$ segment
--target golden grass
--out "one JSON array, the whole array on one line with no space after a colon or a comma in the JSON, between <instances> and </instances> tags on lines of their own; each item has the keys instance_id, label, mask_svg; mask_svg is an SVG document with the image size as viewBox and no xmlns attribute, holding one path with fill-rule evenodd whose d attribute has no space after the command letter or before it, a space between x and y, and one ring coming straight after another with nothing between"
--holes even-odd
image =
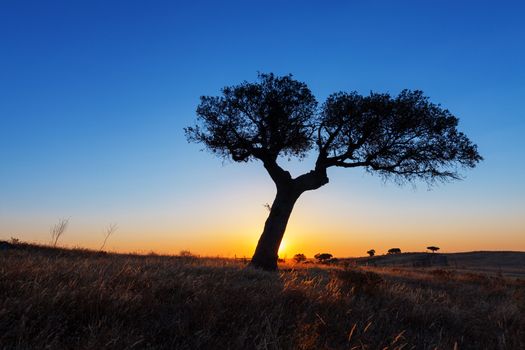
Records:
<instances>
[{"instance_id":1,"label":"golden grass","mask_svg":"<svg viewBox=\"0 0 525 350\"><path fill-rule=\"evenodd\" d=\"M401 349L525 349L525 283L521 280L433 269L363 269L310 265L283 265L277 274L244 268L242 263L226 259L104 254L80 250L66 250L20 245L20 249L0 250L0 347L5 349L52 348L96 349L105 348L128 349Z\"/></svg>"}]
</instances>

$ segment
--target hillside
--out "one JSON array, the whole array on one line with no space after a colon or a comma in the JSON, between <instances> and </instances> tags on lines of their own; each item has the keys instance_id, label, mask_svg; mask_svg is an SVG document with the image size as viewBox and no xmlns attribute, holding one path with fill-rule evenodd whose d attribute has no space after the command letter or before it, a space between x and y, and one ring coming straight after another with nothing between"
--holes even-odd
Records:
<instances>
[{"instance_id":1,"label":"hillside","mask_svg":"<svg viewBox=\"0 0 525 350\"><path fill-rule=\"evenodd\" d=\"M363 266L390 267L444 267L473 272L482 272L492 274L501 274L512 277L525 277L525 252L495 251L478 251L476 252L448 253L409 253L382 255L371 257L344 259L343 260L355 264Z\"/></svg>"},{"instance_id":2,"label":"hillside","mask_svg":"<svg viewBox=\"0 0 525 350\"><path fill-rule=\"evenodd\" d=\"M270 273L249 269L235 260L197 258L193 257L122 255L79 250L56 249L42 246L0 244L0 345L5 349L49 348L56 349L394 349L517 349L525 347L525 282L519 279L457 272L451 268L364 268L316 265L282 265L280 273Z\"/></svg>"}]
</instances>

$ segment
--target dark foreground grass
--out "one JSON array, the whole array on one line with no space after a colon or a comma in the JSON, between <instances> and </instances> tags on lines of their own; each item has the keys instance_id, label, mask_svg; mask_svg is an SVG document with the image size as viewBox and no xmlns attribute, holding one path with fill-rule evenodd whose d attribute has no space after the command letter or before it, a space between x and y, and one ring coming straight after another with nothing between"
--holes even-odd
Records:
<instances>
[{"instance_id":1,"label":"dark foreground grass","mask_svg":"<svg viewBox=\"0 0 525 350\"><path fill-rule=\"evenodd\" d=\"M421 269L417 270L395 269L365 270L324 267L294 269L286 266L277 274L248 269L231 260L129 255L99 254L92 252L23 247L24 249L7 249L0 252L0 344L3 349L50 348L98 349L105 348L128 349L421 349L525 349L525 284L519 280L473 274L462 274L449 270Z\"/></svg>"}]
</instances>

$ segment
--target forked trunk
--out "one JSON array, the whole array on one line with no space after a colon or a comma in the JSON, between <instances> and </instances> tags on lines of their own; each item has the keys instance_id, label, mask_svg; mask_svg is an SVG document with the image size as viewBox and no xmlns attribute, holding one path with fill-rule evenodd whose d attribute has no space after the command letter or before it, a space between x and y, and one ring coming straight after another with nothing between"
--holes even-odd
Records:
<instances>
[{"instance_id":1,"label":"forked trunk","mask_svg":"<svg viewBox=\"0 0 525 350\"><path fill-rule=\"evenodd\" d=\"M281 189L277 189L277 195L271 207L269 215L265 223L263 232L259 240L254 254L251 261L251 266L271 271L277 270L278 254L278 250L285 232L287 224L295 203L301 193L290 189Z\"/></svg>"},{"instance_id":2,"label":"forked trunk","mask_svg":"<svg viewBox=\"0 0 525 350\"><path fill-rule=\"evenodd\" d=\"M278 252L287 224L295 203L299 197L303 192L316 189L328 183L328 178L326 174L326 167L316 165L316 169L293 179L288 172L284 171L274 162L266 162L265 166L276 184L277 190L276 197L272 205L269 216L266 221L263 232L259 240L250 265L253 267L271 271L277 270Z\"/></svg>"}]
</instances>

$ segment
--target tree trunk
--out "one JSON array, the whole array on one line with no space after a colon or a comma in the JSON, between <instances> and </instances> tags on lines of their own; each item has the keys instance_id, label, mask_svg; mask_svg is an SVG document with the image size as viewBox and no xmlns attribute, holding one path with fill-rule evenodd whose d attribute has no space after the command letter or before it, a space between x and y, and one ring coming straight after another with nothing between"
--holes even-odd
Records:
<instances>
[{"instance_id":1,"label":"tree trunk","mask_svg":"<svg viewBox=\"0 0 525 350\"><path fill-rule=\"evenodd\" d=\"M295 203L299 197L303 192L316 189L328 183L328 178L326 172L326 167L316 166L316 169L293 179L288 172L283 170L274 162L267 161L265 166L274 181L276 185L277 191L276 197L272 205L269 216L266 221L263 232L259 240L250 265L253 267L271 271L277 270L278 254L278 250L285 232L287 224Z\"/></svg>"},{"instance_id":2,"label":"tree trunk","mask_svg":"<svg viewBox=\"0 0 525 350\"><path fill-rule=\"evenodd\" d=\"M301 193L293 189L293 185L291 188L278 188L276 197L271 207L269 215L265 223L263 232L259 240L254 254L251 261L251 266L269 271L273 271L277 270L278 250L285 232L287 224L295 203Z\"/></svg>"}]
</instances>

